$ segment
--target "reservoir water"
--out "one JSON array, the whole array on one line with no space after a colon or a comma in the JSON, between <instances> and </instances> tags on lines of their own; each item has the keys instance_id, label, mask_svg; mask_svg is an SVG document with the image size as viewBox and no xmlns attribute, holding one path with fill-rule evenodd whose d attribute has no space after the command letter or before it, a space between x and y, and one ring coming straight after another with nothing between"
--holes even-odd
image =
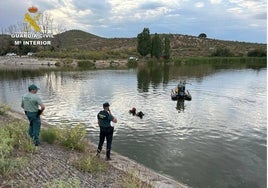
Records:
<instances>
[{"instance_id":1,"label":"reservoir water","mask_svg":"<svg viewBox=\"0 0 268 188\"><path fill-rule=\"evenodd\" d=\"M96 115L102 108L102 104L107 101L111 104L111 111L118 118L118 122L115 126L115 131L112 150L130 158L158 172L190 186L198 188L262 188L266 188L267 156L267 72L266 68L255 69L247 68L211 68L211 66L181 67L156 67L152 66L126 70L105 70L71 71L46 70L42 71L30 70L0 70L0 102L8 104L15 110L22 112L20 105L21 95L25 93L29 84L34 83L40 87L40 94L46 106L42 120L56 126L68 126L83 123L86 127L89 139L93 142L98 143L98 131ZM186 89L192 94L192 100L179 103L170 99L170 91L177 85L180 80L187 80ZM145 114L143 119L130 115L127 111L133 107Z\"/></svg>"}]
</instances>

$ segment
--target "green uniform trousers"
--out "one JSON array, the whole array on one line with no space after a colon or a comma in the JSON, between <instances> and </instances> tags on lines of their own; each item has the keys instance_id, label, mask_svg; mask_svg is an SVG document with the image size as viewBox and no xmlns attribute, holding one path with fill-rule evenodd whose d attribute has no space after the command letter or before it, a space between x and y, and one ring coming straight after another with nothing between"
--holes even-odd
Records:
<instances>
[{"instance_id":1,"label":"green uniform trousers","mask_svg":"<svg viewBox=\"0 0 268 188\"><path fill-rule=\"evenodd\" d=\"M28 132L30 137L32 138L35 145L36 146L38 146L40 143L39 137L41 125L40 114L39 116L37 112L25 112L30 124L29 125L29 130Z\"/></svg>"}]
</instances>

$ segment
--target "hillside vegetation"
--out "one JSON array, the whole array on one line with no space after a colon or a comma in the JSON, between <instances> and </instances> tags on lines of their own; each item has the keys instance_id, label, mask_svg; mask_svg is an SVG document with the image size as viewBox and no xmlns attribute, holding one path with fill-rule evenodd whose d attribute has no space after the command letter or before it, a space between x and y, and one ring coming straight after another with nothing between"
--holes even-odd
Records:
<instances>
[{"instance_id":1,"label":"hillside vegetation","mask_svg":"<svg viewBox=\"0 0 268 188\"><path fill-rule=\"evenodd\" d=\"M79 30L70 30L54 36L54 39L45 39L48 40L52 40L52 46L43 47L39 47L39 49L60 52L76 52L103 51L116 52L119 54L125 54L125 56L132 55L138 55L136 50L137 46L137 38L105 38L101 37ZM252 43L247 42L231 41L226 41L214 39L206 38L200 38L196 36L183 35L179 34L169 34L170 39L171 53L171 58L178 57L205 57L209 56L218 49L227 49L232 52L236 56L247 56L248 52L253 50L260 49L266 51L266 44ZM1 45L0 50L12 42L11 36L6 35L0 35L0 39ZM160 34L161 37L164 34ZM12 51L12 47L10 50Z\"/></svg>"}]
</instances>

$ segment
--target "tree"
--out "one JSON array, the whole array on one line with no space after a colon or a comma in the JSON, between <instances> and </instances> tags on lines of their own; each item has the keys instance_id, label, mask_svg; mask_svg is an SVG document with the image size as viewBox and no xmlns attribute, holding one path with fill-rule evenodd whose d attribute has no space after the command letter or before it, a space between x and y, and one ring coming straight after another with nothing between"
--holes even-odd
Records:
<instances>
[{"instance_id":1,"label":"tree","mask_svg":"<svg viewBox=\"0 0 268 188\"><path fill-rule=\"evenodd\" d=\"M42 15L41 13L40 23L41 29L43 34L53 33L53 20L51 14L47 13L43 13Z\"/></svg>"},{"instance_id":2,"label":"tree","mask_svg":"<svg viewBox=\"0 0 268 188\"><path fill-rule=\"evenodd\" d=\"M138 39L137 50L140 55L145 56L149 54L151 50L151 40L149 28L144 28L142 33L138 34L137 39Z\"/></svg>"},{"instance_id":3,"label":"tree","mask_svg":"<svg viewBox=\"0 0 268 188\"><path fill-rule=\"evenodd\" d=\"M255 49L253 50L248 52L247 55L249 57L266 57L267 55L264 49Z\"/></svg>"},{"instance_id":4,"label":"tree","mask_svg":"<svg viewBox=\"0 0 268 188\"><path fill-rule=\"evenodd\" d=\"M152 39L152 44L151 53L151 57L156 57L158 59L161 57L162 53L162 47L161 40L158 34L156 32Z\"/></svg>"},{"instance_id":5,"label":"tree","mask_svg":"<svg viewBox=\"0 0 268 188\"><path fill-rule=\"evenodd\" d=\"M207 35L205 33L201 33L201 35L200 33L198 37L201 38L207 38Z\"/></svg>"},{"instance_id":6,"label":"tree","mask_svg":"<svg viewBox=\"0 0 268 188\"><path fill-rule=\"evenodd\" d=\"M163 55L164 59L169 59L171 54L170 49L170 39L168 35L165 35L164 38L164 50Z\"/></svg>"},{"instance_id":7,"label":"tree","mask_svg":"<svg viewBox=\"0 0 268 188\"><path fill-rule=\"evenodd\" d=\"M230 52L230 50L226 48L217 48L219 49L215 49L217 50L210 55L213 56L226 57L230 57L234 56L234 54Z\"/></svg>"}]
</instances>

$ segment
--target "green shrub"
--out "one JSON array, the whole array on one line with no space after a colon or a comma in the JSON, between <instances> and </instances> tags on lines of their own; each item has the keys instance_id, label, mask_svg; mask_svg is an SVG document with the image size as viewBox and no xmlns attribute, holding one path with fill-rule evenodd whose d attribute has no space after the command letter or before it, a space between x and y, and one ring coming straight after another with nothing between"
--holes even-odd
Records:
<instances>
[{"instance_id":1,"label":"green shrub","mask_svg":"<svg viewBox=\"0 0 268 188\"><path fill-rule=\"evenodd\" d=\"M25 138L27 140L28 137L26 133L25 134L26 126L23 122L17 120L7 124L5 126L0 129L0 138L1 136L0 143L0 155L3 157L8 157L14 148L15 146L19 151L21 148L21 143L24 142Z\"/></svg>"},{"instance_id":2,"label":"green shrub","mask_svg":"<svg viewBox=\"0 0 268 188\"><path fill-rule=\"evenodd\" d=\"M7 159L0 158L0 174L4 176L6 176L17 170L21 169L25 164L25 161L20 158L15 159L11 158L5 158Z\"/></svg>"},{"instance_id":3,"label":"green shrub","mask_svg":"<svg viewBox=\"0 0 268 188\"><path fill-rule=\"evenodd\" d=\"M0 143L0 158L4 159L9 157L9 156L11 153L13 149L14 141L15 139L10 136L10 132L5 128L7 127L4 127L0 129L0 138L1 136Z\"/></svg>"},{"instance_id":4,"label":"green shrub","mask_svg":"<svg viewBox=\"0 0 268 188\"><path fill-rule=\"evenodd\" d=\"M84 61L80 60L82 61L78 61L78 67L83 68L95 68L95 63L92 62L87 60L82 60Z\"/></svg>"},{"instance_id":5,"label":"green shrub","mask_svg":"<svg viewBox=\"0 0 268 188\"><path fill-rule=\"evenodd\" d=\"M0 174L4 175L8 175L10 173L15 170L23 164L21 159L19 158L13 158L13 154L15 147L17 152L18 151L29 151L33 152L34 150L34 145L25 132L26 127L27 127L24 123L17 120L2 127L1 126L0 133L0 138L1 136L0 143ZM31 146L31 149L27 149L30 148Z\"/></svg>"},{"instance_id":6,"label":"green shrub","mask_svg":"<svg viewBox=\"0 0 268 188\"><path fill-rule=\"evenodd\" d=\"M151 186L147 183L140 180L135 174L136 173L127 173L123 179L122 178L123 183L123 187L126 188L151 188Z\"/></svg>"},{"instance_id":7,"label":"green shrub","mask_svg":"<svg viewBox=\"0 0 268 188\"><path fill-rule=\"evenodd\" d=\"M45 188L79 188L81 187L81 183L79 179L73 178L69 178L68 180L54 179L53 180L49 182L42 186Z\"/></svg>"},{"instance_id":8,"label":"green shrub","mask_svg":"<svg viewBox=\"0 0 268 188\"><path fill-rule=\"evenodd\" d=\"M84 126L80 124L73 127L68 127L60 128L50 127L46 129L42 129L40 134L41 140L50 143L48 144L53 144L56 142L65 147L76 150L80 151L84 151L85 147L85 142L86 130Z\"/></svg>"},{"instance_id":9,"label":"green shrub","mask_svg":"<svg viewBox=\"0 0 268 188\"><path fill-rule=\"evenodd\" d=\"M77 159L73 161L73 165L79 170L81 170L85 172L94 173L99 172L103 172L107 170L107 164L104 163L99 159L95 157L89 156L84 156L83 158Z\"/></svg>"},{"instance_id":10,"label":"green shrub","mask_svg":"<svg viewBox=\"0 0 268 188\"><path fill-rule=\"evenodd\" d=\"M57 131L54 127L50 127L47 129L42 129L40 134L41 140L49 143L50 144L54 144L57 138Z\"/></svg>"},{"instance_id":11,"label":"green shrub","mask_svg":"<svg viewBox=\"0 0 268 188\"><path fill-rule=\"evenodd\" d=\"M15 162L14 164L13 160L8 159L0 158L0 174L5 176L10 173L13 168L15 167Z\"/></svg>"},{"instance_id":12,"label":"green shrub","mask_svg":"<svg viewBox=\"0 0 268 188\"><path fill-rule=\"evenodd\" d=\"M247 56L252 57L266 57L267 55L266 51L263 49L255 49L253 50L248 52Z\"/></svg>"},{"instance_id":13,"label":"green shrub","mask_svg":"<svg viewBox=\"0 0 268 188\"><path fill-rule=\"evenodd\" d=\"M227 57L231 57L235 55L234 54L230 52L230 50L226 48L217 48L216 51L211 54L211 56Z\"/></svg>"},{"instance_id":14,"label":"green shrub","mask_svg":"<svg viewBox=\"0 0 268 188\"><path fill-rule=\"evenodd\" d=\"M6 105L2 104L0 104L0 115L2 115L6 114L7 111L10 110L10 107Z\"/></svg>"},{"instance_id":15,"label":"green shrub","mask_svg":"<svg viewBox=\"0 0 268 188\"><path fill-rule=\"evenodd\" d=\"M61 64L58 60L55 64L55 66L59 67Z\"/></svg>"},{"instance_id":16,"label":"green shrub","mask_svg":"<svg viewBox=\"0 0 268 188\"><path fill-rule=\"evenodd\" d=\"M74 127L66 128L62 129L59 133L59 140L60 144L68 148L69 148L80 151L84 151L85 147L85 141L84 139L86 135L86 130L84 126L80 124Z\"/></svg>"},{"instance_id":17,"label":"green shrub","mask_svg":"<svg viewBox=\"0 0 268 188\"><path fill-rule=\"evenodd\" d=\"M26 122L18 120L13 121L13 122L6 125L5 128L9 133L8 133L10 138L12 138L13 142L12 146L14 149L15 147L17 151L27 152L31 153L35 152L35 148L33 144L32 140L28 135L28 126Z\"/></svg>"},{"instance_id":18,"label":"green shrub","mask_svg":"<svg viewBox=\"0 0 268 188\"><path fill-rule=\"evenodd\" d=\"M130 68L136 68L138 64L138 59L134 58L132 59L128 59L127 67L128 66Z\"/></svg>"}]
</instances>

